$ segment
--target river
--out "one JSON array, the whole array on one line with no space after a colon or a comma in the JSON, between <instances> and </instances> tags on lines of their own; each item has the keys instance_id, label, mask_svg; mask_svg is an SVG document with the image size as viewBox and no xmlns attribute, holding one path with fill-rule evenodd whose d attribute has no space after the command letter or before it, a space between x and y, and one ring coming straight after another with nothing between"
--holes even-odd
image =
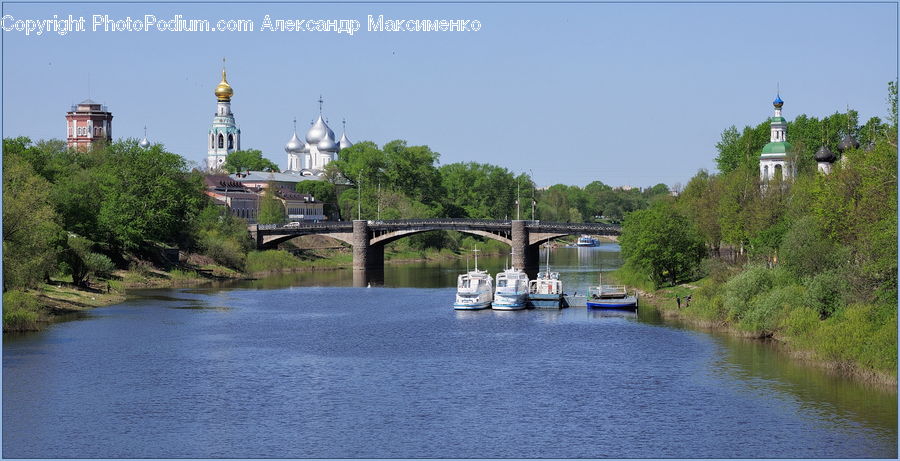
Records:
<instances>
[{"instance_id":1,"label":"river","mask_svg":"<svg viewBox=\"0 0 900 461\"><path fill-rule=\"evenodd\" d=\"M354 288L350 270L296 273L209 287L136 291L122 304L95 309L81 319L54 325L40 333L3 335L3 456L52 458L305 457L488 457L597 458L862 457L897 458L897 396L796 363L766 344L696 331L664 323L651 308L635 316L571 308L558 311L462 312L451 309L456 276L467 266L465 261L387 266L384 287ZM606 244L594 249L555 249L550 259L571 292L584 290L601 272L621 264L616 244ZM493 273L504 266L504 258L480 258L479 264Z\"/></svg>"}]
</instances>

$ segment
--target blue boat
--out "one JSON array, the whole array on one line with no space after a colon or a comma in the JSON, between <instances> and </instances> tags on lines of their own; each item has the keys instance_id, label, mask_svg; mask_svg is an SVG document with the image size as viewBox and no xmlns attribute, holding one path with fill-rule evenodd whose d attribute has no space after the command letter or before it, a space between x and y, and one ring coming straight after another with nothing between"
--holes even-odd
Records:
<instances>
[{"instance_id":1,"label":"blue boat","mask_svg":"<svg viewBox=\"0 0 900 461\"><path fill-rule=\"evenodd\" d=\"M581 235L576 242L576 246L581 247L594 247L599 246L599 240L588 235Z\"/></svg>"},{"instance_id":2,"label":"blue boat","mask_svg":"<svg viewBox=\"0 0 900 461\"><path fill-rule=\"evenodd\" d=\"M636 294L628 295L624 285L601 285L590 288L590 293L586 301L587 308L600 309L637 310L638 306L638 298Z\"/></svg>"}]
</instances>

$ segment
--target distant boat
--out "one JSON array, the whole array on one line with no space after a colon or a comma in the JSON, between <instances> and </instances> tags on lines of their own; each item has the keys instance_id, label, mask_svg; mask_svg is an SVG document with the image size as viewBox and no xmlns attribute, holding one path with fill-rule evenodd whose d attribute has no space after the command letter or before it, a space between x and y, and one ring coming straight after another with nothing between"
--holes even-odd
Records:
<instances>
[{"instance_id":1,"label":"distant boat","mask_svg":"<svg viewBox=\"0 0 900 461\"><path fill-rule=\"evenodd\" d=\"M549 262L550 252L548 246L547 251L547 264L543 272L539 272L536 279L529 282L529 290L528 299L531 307L557 309L564 307L563 288L558 272L551 272Z\"/></svg>"},{"instance_id":2,"label":"distant boat","mask_svg":"<svg viewBox=\"0 0 900 461\"><path fill-rule=\"evenodd\" d=\"M576 246L581 247L594 247L599 246L599 240L595 238L588 235L581 235L576 242Z\"/></svg>"},{"instance_id":3,"label":"distant boat","mask_svg":"<svg viewBox=\"0 0 900 461\"><path fill-rule=\"evenodd\" d=\"M496 285L492 309L497 310L518 310L527 308L528 294L528 280L527 276L522 270L511 268L497 274L496 279Z\"/></svg>"},{"instance_id":4,"label":"distant boat","mask_svg":"<svg viewBox=\"0 0 900 461\"><path fill-rule=\"evenodd\" d=\"M485 309L491 307L493 296L493 292L492 279L486 271L477 270L477 248L472 251L475 252L475 269L458 276L457 292L454 305L454 309L459 310L474 310Z\"/></svg>"}]
</instances>

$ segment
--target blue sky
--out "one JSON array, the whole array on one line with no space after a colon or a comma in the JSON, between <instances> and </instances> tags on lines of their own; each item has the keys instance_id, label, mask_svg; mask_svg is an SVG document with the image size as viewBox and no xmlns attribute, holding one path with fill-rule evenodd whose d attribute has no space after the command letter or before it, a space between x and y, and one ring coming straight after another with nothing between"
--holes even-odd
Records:
<instances>
[{"instance_id":1,"label":"blue sky","mask_svg":"<svg viewBox=\"0 0 900 461\"><path fill-rule=\"evenodd\" d=\"M258 29L267 13L274 18L359 19L364 25L367 14L406 19L478 19L483 26L479 32L358 32L353 36L328 32L88 32L25 37L21 32L3 32L3 135L44 139L65 137L64 115L70 105L89 97L108 105L114 116L113 137L142 137L145 124L151 140L198 163L206 156L206 136L216 105L213 90L219 80L222 56L227 57L228 76L235 92L231 105L242 132L242 148L256 148L285 168L284 144L290 137L295 116L301 136L317 113L319 93L325 97L324 113L337 134L343 117L352 141L405 139L411 144L426 144L441 154L441 163L476 161L497 164L519 173L532 171L539 186L561 183L583 185L598 179L612 185L684 184L700 168L714 169L715 143L728 125L757 124L771 114L776 85L780 85L788 120L801 113L822 116L852 107L864 118L886 115L886 82L895 78L897 67L897 5L893 4L145 4L51 4L3 4L3 13L22 19L108 14L116 19L153 14L160 18L252 19Z\"/></svg>"}]
</instances>

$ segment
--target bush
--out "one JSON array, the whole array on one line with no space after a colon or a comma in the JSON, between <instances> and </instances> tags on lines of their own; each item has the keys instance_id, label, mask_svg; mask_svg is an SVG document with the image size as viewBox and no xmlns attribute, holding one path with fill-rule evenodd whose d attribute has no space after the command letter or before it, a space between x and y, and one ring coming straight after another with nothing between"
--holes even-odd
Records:
<instances>
[{"instance_id":1,"label":"bush","mask_svg":"<svg viewBox=\"0 0 900 461\"><path fill-rule=\"evenodd\" d=\"M10 290L3 294L2 298L3 306L3 331L31 331L39 329L40 305L36 297L28 293L17 290Z\"/></svg>"},{"instance_id":2,"label":"bush","mask_svg":"<svg viewBox=\"0 0 900 461\"><path fill-rule=\"evenodd\" d=\"M828 271L816 275L807 279L805 284L807 288L805 299L807 305L815 310L819 313L820 319L826 319L835 313L835 311L845 304L844 299L850 288L846 278L833 271Z\"/></svg>"},{"instance_id":3,"label":"bush","mask_svg":"<svg viewBox=\"0 0 900 461\"><path fill-rule=\"evenodd\" d=\"M215 262L224 266L238 270L243 270L246 264L246 256L245 249L239 242L234 239L224 237L217 231L212 230L203 232L202 231L198 242L204 254L212 258Z\"/></svg>"},{"instance_id":4,"label":"bush","mask_svg":"<svg viewBox=\"0 0 900 461\"><path fill-rule=\"evenodd\" d=\"M758 294L750 304L750 309L743 316L740 322L740 327L745 330L753 332L761 336L772 335L781 323L781 316L794 309L803 300L803 290L801 286L792 285L774 288L766 293Z\"/></svg>"},{"instance_id":5,"label":"bush","mask_svg":"<svg viewBox=\"0 0 900 461\"><path fill-rule=\"evenodd\" d=\"M826 268L844 264L849 257L849 253L847 249L833 242L825 237L817 220L809 215L798 219L784 236L781 246L781 261L784 266L798 277L812 276Z\"/></svg>"},{"instance_id":6,"label":"bush","mask_svg":"<svg viewBox=\"0 0 900 461\"><path fill-rule=\"evenodd\" d=\"M738 321L743 318L746 312L750 310L752 300L756 296L761 293L768 291L772 286L772 271L762 266L749 266L745 271L735 276L724 285L723 290L723 303L727 313L727 318L732 321Z\"/></svg>"},{"instance_id":7,"label":"bush","mask_svg":"<svg viewBox=\"0 0 900 461\"><path fill-rule=\"evenodd\" d=\"M67 240L67 248L61 253L62 259L60 266L62 272L71 276L74 284L84 286L89 280L91 275L100 276L108 276L114 271L115 267L110 258L105 255L91 251L94 243L87 239L73 234L69 234Z\"/></svg>"}]
</instances>

